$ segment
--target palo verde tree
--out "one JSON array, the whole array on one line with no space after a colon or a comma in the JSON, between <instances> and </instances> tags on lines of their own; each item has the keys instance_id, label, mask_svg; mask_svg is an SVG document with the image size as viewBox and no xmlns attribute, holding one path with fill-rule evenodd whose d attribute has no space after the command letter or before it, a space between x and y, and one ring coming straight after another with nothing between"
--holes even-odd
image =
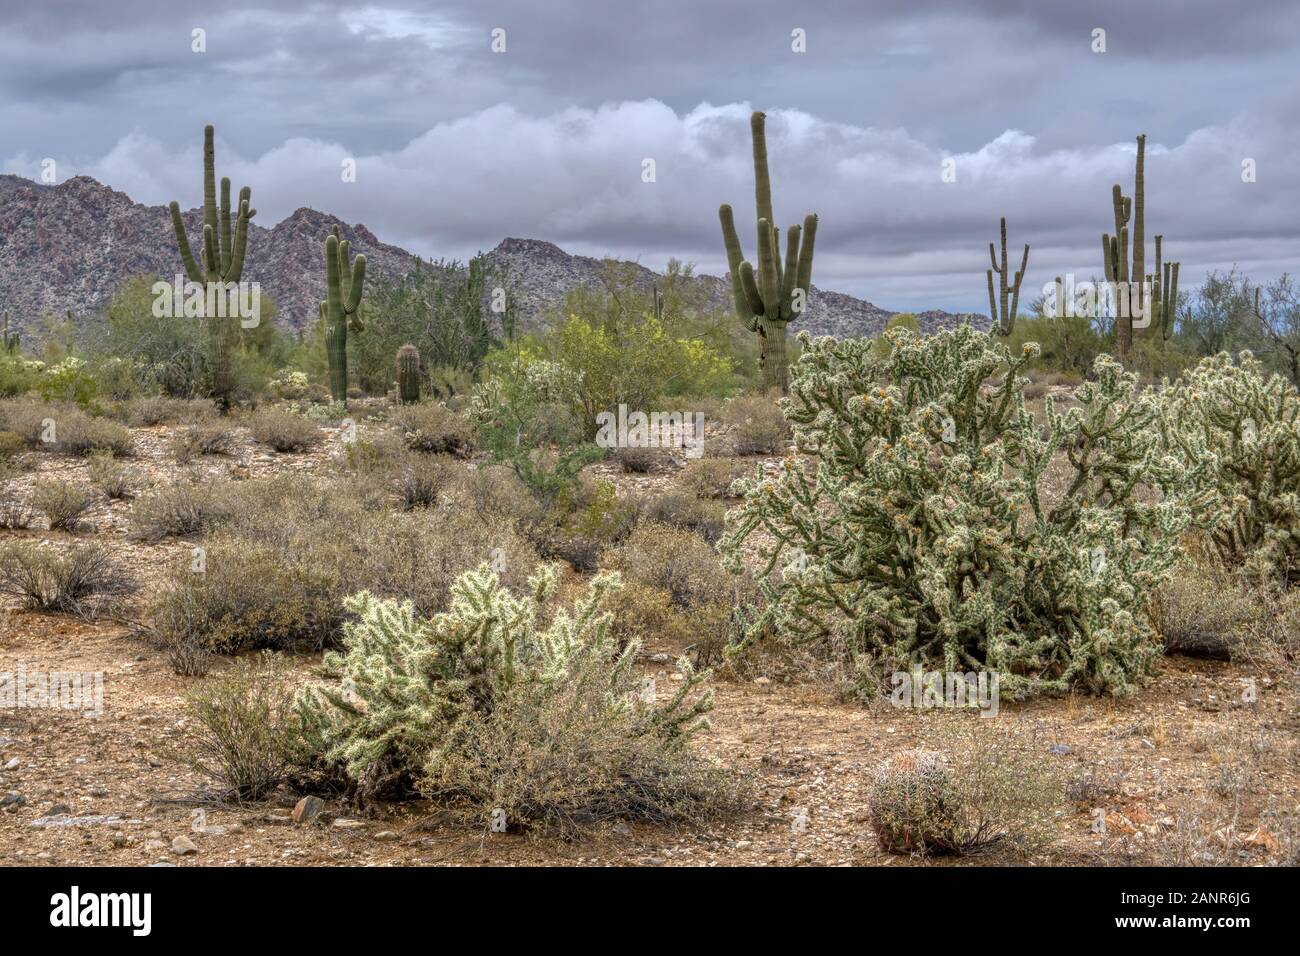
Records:
<instances>
[{"instance_id":1,"label":"palo verde tree","mask_svg":"<svg viewBox=\"0 0 1300 956\"><path fill-rule=\"evenodd\" d=\"M202 285L206 291L216 285L216 295L205 295L205 302L212 303L216 297L224 300L226 287L240 281L245 258L249 223L257 211L250 207L251 189L246 186L240 190L238 203L232 224L231 185L229 177L221 177L220 209L218 209L215 170L214 127L209 124L204 128L204 167L203 246L201 263L195 259L184 226L178 201L170 204L172 223L185 272L190 281ZM235 387L231 353L238 337L237 318L233 316L209 315L208 320L214 398L223 412L229 409Z\"/></svg>"},{"instance_id":2,"label":"palo verde tree","mask_svg":"<svg viewBox=\"0 0 1300 956\"><path fill-rule=\"evenodd\" d=\"M813 255L818 218L814 213L806 216L802 227L795 225L788 228L785 264L780 261L779 232L774 220L765 133L765 114L757 111L752 114L751 125L756 200L758 269L745 259L735 225L732 207L725 203L720 206L719 213L731 278L735 311L743 325L760 336L763 379L765 386L777 386L784 392L788 388L789 366L786 339L786 326L804 311L809 296Z\"/></svg>"}]
</instances>

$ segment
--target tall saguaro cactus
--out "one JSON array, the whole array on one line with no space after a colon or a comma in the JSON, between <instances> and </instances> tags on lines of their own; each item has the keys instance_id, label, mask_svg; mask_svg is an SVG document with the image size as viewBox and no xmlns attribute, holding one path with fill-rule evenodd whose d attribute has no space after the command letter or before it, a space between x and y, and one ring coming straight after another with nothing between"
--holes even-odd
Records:
<instances>
[{"instance_id":1,"label":"tall saguaro cactus","mask_svg":"<svg viewBox=\"0 0 1300 956\"><path fill-rule=\"evenodd\" d=\"M20 343L20 334L16 331L10 334L9 327L9 313L6 309L3 314L3 331L0 335L0 345L6 353L15 354L19 353Z\"/></svg>"},{"instance_id":2,"label":"tall saguaro cactus","mask_svg":"<svg viewBox=\"0 0 1300 956\"><path fill-rule=\"evenodd\" d=\"M204 168L203 245L201 262L195 259L183 224L179 202L170 203L172 223L183 265L188 279L207 288L214 283L236 283L240 281L245 258L249 223L257 211L250 208L251 188L246 186L241 189L232 225L231 184L228 177L222 177L220 184L220 206L218 210L215 168L214 127L209 124L204 127ZM208 316L213 378L213 394L222 411L229 409L234 391L231 353L237 337L236 317Z\"/></svg>"},{"instance_id":3,"label":"tall saguaro cactus","mask_svg":"<svg viewBox=\"0 0 1300 956\"><path fill-rule=\"evenodd\" d=\"M1155 255L1154 276L1147 276L1148 283L1152 291L1150 305L1150 311L1153 327L1159 329L1162 344L1171 337L1175 327L1180 262L1162 262L1162 249L1163 235L1157 234L1155 238Z\"/></svg>"},{"instance_id":4,"label":"tall saguaro cactus","mask_svg":"<svg viewBox=\"0 0 1300 956\"><path fill-rule=\"evenodd\" d=\"M814 246L818 219L815 214L806 215L802 228L796 224L788 228L784 267L780 259L779 230L774 223L765 134L765 114L757 111L751 115L751 124L757 220L757 275L752 264L745 259L735 225L732 206L722 203L719 213L731 278L735 312L744 326L760 335L760 356L765 386L777 386L784 392L788 386L789 364L786 342L786 326L804 310L809 293Z\"/></svg>"},{"instance_id":5,"label":"tall saguaro cactus","mask_svg":"<svg viewBox=\"0 0 1300 956\"><path fill-rule=\"evenodd\" d=\"M1011 335L1016 321L1021 284L1026 270L1030 246L1025 244L1020 267L1012 282L1008 284L1007 223L1004 216L1000 221L1000 239L1001 257L1000 264L995 252L994 244L990 241L989 248L991 267L987 272L987 283L993 331L1004 336ZM999 295L995 298L993 276L995 272L999 275Z\"/></svg>"},{"instance_id":6,"label":"tall saguaro cactus","mask_svg":"<svg viewBox=\"0 0 1300 956\"><path fill-rule=\"evenodd\" d=\"M349 326L355 333L364 330L361 309L361 301L367 260L362 253L350 261L349 242L342 238L336 225L325 242L327 298L320 304L320 314L325 326L325 338L329 370L329 382L332 399L337 403L346 403L348 382L346 346Z\"/></svg>"}]
</instances>

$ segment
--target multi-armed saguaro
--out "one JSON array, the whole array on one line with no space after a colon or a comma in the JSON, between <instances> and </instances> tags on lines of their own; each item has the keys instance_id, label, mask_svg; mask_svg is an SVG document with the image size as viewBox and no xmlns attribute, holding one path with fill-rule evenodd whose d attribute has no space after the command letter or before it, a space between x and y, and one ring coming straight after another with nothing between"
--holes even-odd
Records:
<instances>
[{"instance_id":1,"label":"multi-armed saguaro","mask_svg":"<svg viewBox=\"0 0 1300 956\"><path fill-rule=\"evenodd\" d=\"M398 397L401 404L416 404L420 401L419 352L415 345L408 343L399 348L396 355L396 378L398 386Z\"/></svg>"},{"instance_id":2,"label":"multi-armed saguaro","mask_svg":"<svg viewBox=\"0 0 1300 956\"><path fill-rule=\"evenodd\" d=\"M764 384L786 390L788 383L788 357L786 347L786 325L806 308L810 286L812 262L818 218L815 214L806 215L803 226L793 225L787 231L787 246L784 269L780 260L779 230L774 223L765 134L765 113L755 111L751 118L757 223L758 275L744 257L730 204L723 204L719 210L731 279L735 311L745 327L759 334Z\"/></svg>"},{"instance_id":3,"label":"multi-armed saguaro","mask_svg":"<svg viewBox=\"0 0 1300 956\"><path fill-rule=\"evenodd\" d=\"M194 256L183 223L179 204L174 201L170 204L172 223L183 264L189 280L207 287L213 283L236 283L240 281L244 264L249 224L257 210L250 208L251 188L246 186L241 189L233 226L229 177L221 178L220 210L218 211L215 172L214 126L206 125L204 131L204 168L203 245L201 266ZM209 316L210 343L212 348L214 396L223 409L229 409L234 389L230 353L237 335L237 328L234 317Z\"/></svg>"},{"instance_id":4,"label":"multi-armed saguaro","mask_svg":"<svg viewBox=\"0 0 1300 956\"><path fill-rule=\"evenodd\" d=\"M361 310L361 300L366 267L366 257L360 253L350 262L349 242L341 238L337 225L325 242L327 297L320 305L320 314L324 323L330 390L333 402L346 403L348 382L346 349L349 325L357 333L364 329Z\"/></svg>"},{"instance_id":5,"label":"multi-armed saguaro","mask_svg":"<svg viewBox=\"0 0 1300 956\"><path fill-rule=\"evenodd\" d=\"M3 331L0 335L0 347L6 352L12 354L18 354L20 346L20 334L16 331L10 334L9 327L9 314L6 309L3 314Z\"/></svg>"},{"instance_id":6,"label":"multi-armed saguaro","mask_svg":"<svg viewBox=\"0 0 1300 956\"><path fill-rule=\"evenodd\" d=\"M1018 312L1018 303L1021 285L1026 269L1030 246L1025 244L1020 269L1015 273L1013 282L1008 284L1007 223L1004 216L1000 221L1000 238L1001 258L1000 265L992 242L988 245L992 269L987 270L987 283L993 331L1007 337L1012 333ZM999 295L995 298L993 275L996 271L999 276Z\"/></svg>"},{"instance_id":7,"label":"multi-armed saguaro","mask_svg":"<svg viewBox=\"0 0 1300 956\"><path fill-rule=\"evenodd\" d=\"M1117 347L1121 357L1127 354L1133 343L1134 317L1141 318L1146 327L1158 327L1164 341L1172 334L1177 302L1177 282L1178 262L1161 263L1161 236L1156 236L1156 263L1154 276L1145 272L1145 133L1136 137L1137 147L1134 192L1132 197L1125 197L1119 184L1113 185L1112 198L1115 234L1104 233L1102 239L1103 261L1106 280L1113 288L1116 314ZM1128 228L1132 220L1132 236Z\"/></svg>"}]
</instances>

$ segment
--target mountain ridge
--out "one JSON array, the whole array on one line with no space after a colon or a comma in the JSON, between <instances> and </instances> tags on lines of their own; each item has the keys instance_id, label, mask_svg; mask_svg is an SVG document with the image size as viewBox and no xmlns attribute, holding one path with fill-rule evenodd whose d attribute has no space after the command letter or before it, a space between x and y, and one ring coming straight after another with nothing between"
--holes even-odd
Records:
<instances>
[{"instance_id":1,"label":"mountain ridge","mask_svg":"<svg viewBox=\"0 0 1300 956\"><path fill-rule=\"evenodd\" d=\"M21 331L37 316L46 314L83 316L101 313L125 278L152 273L168 279L182 270L167 207L135 203L128 195L87 176L77 176L51 186L10 174L0 174L0 308L10 311L12 325ZM355 252L365 254L370 275L395 280L409 273L421 257L398 246L384 243L364 224L348 224L334 215L302 206L270 228L251 222L244 276L256 280L279 307L278 325L289 330L303 330L317 320L319 302L324 293L322 240L336 224ZM493 264L508 270L522 328L531 328L576 285L596 286L607 259L568 253L549 240L507 237L484 256ZM796 326L815 335L875 335L896 312L880 308L868 300L812 286L807 310ZM987 316L933 310L917 314L923 332L969 320L987 328ZM732 295L728 278L701 274L688 279L703 288L710 303L726 307ZM633 267L635 285L647 287L662 275L638 263L614 260ZM182 213L190 237L202 236L202 211L196 208Z\"/></svg>"}]
</instances>

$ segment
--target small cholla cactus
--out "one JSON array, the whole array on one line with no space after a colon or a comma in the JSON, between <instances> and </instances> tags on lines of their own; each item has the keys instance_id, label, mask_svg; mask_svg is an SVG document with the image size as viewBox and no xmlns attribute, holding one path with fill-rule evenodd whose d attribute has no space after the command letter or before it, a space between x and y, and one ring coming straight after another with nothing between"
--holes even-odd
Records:
<instances>
[{"instance_id":1,"label":"small cholla cactus","mask_svg":"<svg viewBox=\"0 0 1300 956\"><path fill-rule=\"evenodd\" d=\"M420 399L420 382L419 367L420 359L418 349L412 344L404 344L398 351L396 358L396 380L398 384L398 396L401 404L417 404Z\"/></svg>"},{"instance_id":2,"label":"small cholla cactus","mask_svg":"<svg viewBox=\"0 0 1300 956\"><path fill-rule=\"evenodd\" d=\"M324 668L334 681L302 690L296 702L305 738L326 763L340 767L365 797L375 797L396 781L429 792L448 792L447 779L467 772L475 778L485 770L470 741L473 729L495 731L491 722L531 713L529 724L548 734L564 734L566 721L595 716L611 730L639 740L654 740L660 748L676 748L702 726L713 701L708 672L696 672L685 659L678 663L684 677L665 702L648 701L634 663L641 645L636 639L622 644L611 631L612 616L601 608L606 595L622 586L616 573L597 574L584 598L545 621L545 608L560 582L557 566L542 566L529 580L529 592L515 596L503 586L486 563L460 576L451 588L450 610L422 621L410 603L379 599L364 591L344 603L357 620L346 625L342 653L326 654ZM554 723L541 719L540 714L555 714ZM492 799L490 780L483 799Z\"/></svg>"},{"instance_id":3,"label":"small cholla cactus","mask_svg":"<svg viewBox=\"0 0 1300 956\"><path fill-rule=\"evenodd\" d=\"M1221 559L1236 565L1248 564L1257 570L1275 573L1293 581L1300 577L1300 394L1292 383L1275 374L1265 377L1263 366L1250 352L1242 352L1235 361L1226 352L1203 360L1163 392L1163 428L1168 447L1190 467L1199 465L1197 487L1203 495L1202 506L1196 510L1197 523L1209 536Z\"/></svg>"},{"instance_id":4,"label":"small cholla cactus","mask_svg":"<svg viewBox=\"0 0 1300 956\"><path fill-rule=\"evenodd\" d=\"M1148 595L1165 579L1177 556L1178 536L1191 519L1182 497L1188 471L1162 452L1155 399L1135 392L1135 379L1107 355L1096 360L1094 379L1075 390L1076 406L1059 413L1049 397L1042 426L1024 406L1022 370L1038 349L1032 342L1015 358L992 336L964 326L923 337L901 327L885 333L889 355L876 358L869 340L808 339L782 410L793 425L798 450L817 459L812 474L791 457L778 474L737 481L746 503L728 516L728 532L720 546L729 569L741 571L743 549L753 548L771 585L771 620L794 635L826 639L895 671L921 665L947 671L994 670L1004 693L1017 697L1074 690L1128 695L1143 681L1159 646L1143 612Z\"/></svg>"}]
</instances>

